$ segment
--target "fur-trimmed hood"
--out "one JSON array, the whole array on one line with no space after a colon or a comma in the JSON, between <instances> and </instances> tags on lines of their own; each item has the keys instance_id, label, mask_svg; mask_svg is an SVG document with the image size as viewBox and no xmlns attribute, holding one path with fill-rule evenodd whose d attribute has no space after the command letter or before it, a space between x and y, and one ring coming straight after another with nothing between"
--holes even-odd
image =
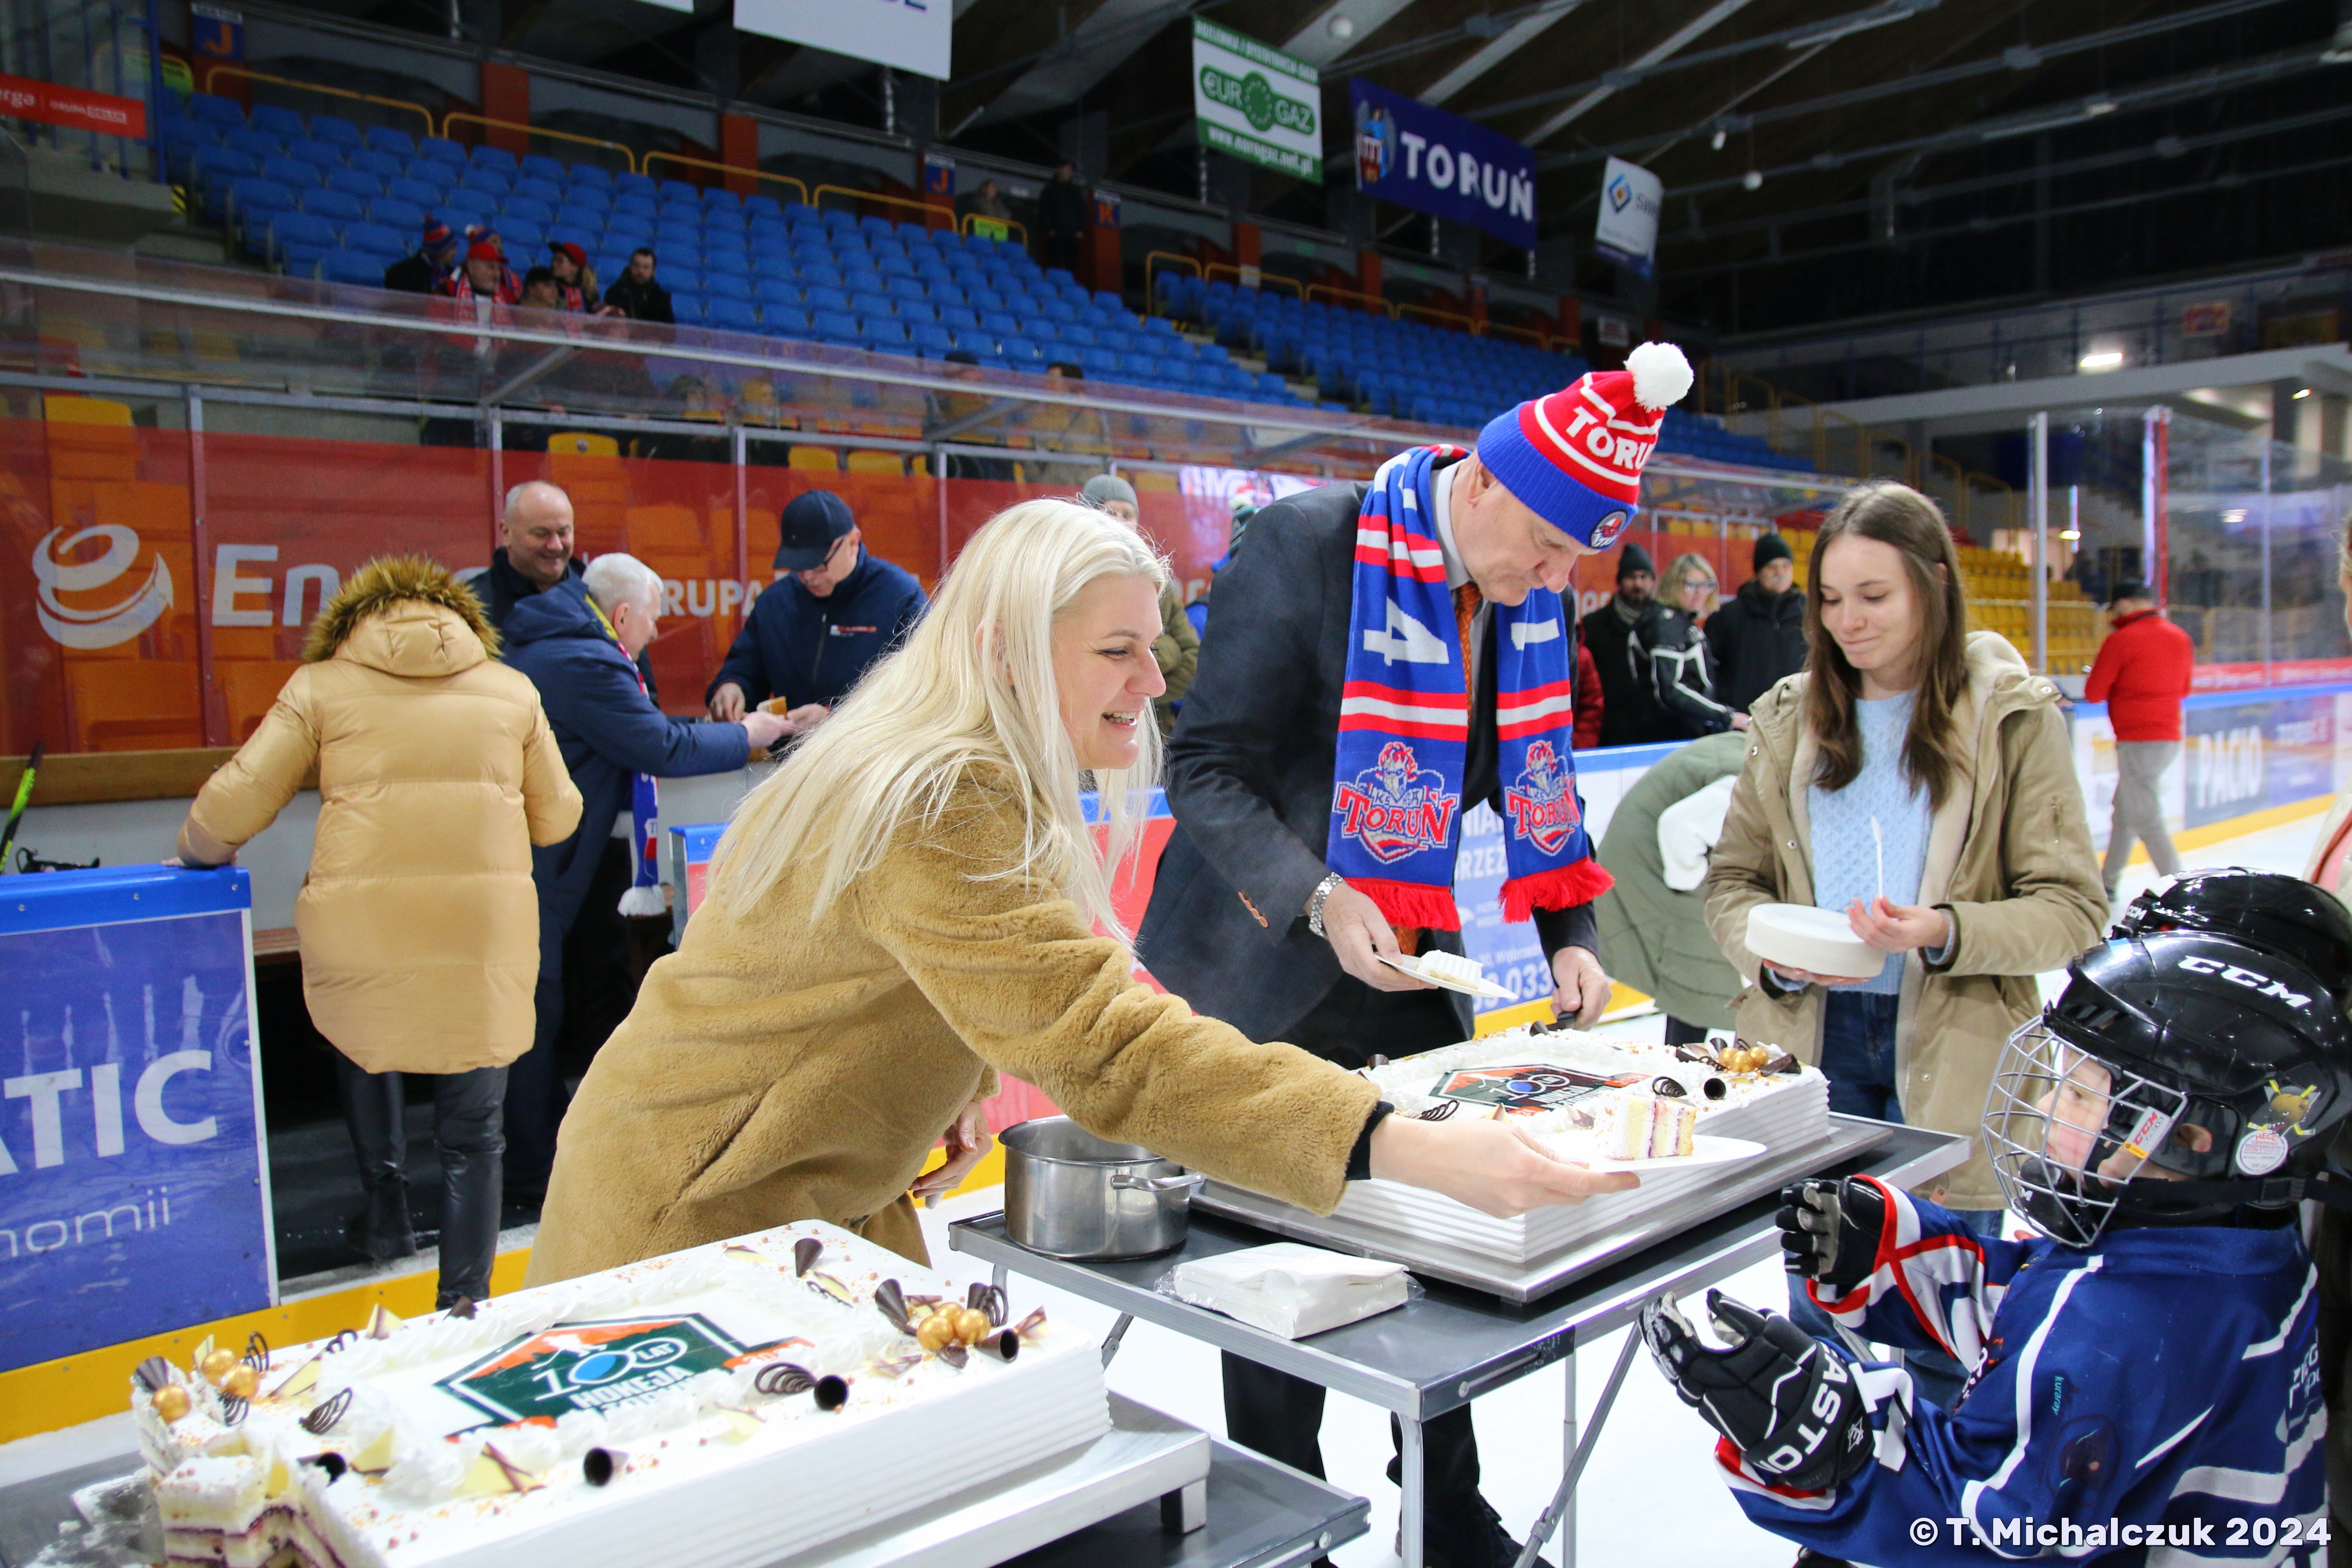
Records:
<instances>
[{"instance_id":1,"label":"fur-trimmed hood","mask_svg":"<svg viewBox=\"0 0 2352 1568\"><path fill-rule=\"evenodd\" d=\"M472 592L442 565L421 556L382 557L365 563L326 605L311 626L303 655L306 663L345 658L393 674L408 677L443 677L477 665L496 655L499 639Z\"/></svg>"}]
</instances>

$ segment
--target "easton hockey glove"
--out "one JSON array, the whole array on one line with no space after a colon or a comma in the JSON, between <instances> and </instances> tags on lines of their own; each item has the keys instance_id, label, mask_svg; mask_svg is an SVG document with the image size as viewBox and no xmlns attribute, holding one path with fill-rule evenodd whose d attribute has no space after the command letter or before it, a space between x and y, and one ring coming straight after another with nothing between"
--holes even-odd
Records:
<instances>
[{"instance_id":1,"label":"easton hockey glove","mask_svg":"<svg viewBox=\"0 0 2352 1568\"><path fill-rule=\"evenodd\" d=\"M1778 1219L1787 1272L1834 1287L1841 1295L1853 1289L1868 1279L1874 1269L1886 1209L1885 1193L1874 1182L1852 1177L1843 1179L1810 1179L1783 1189Z\"/></svg>"},{"instance_id":2,"label":"easton hockey glove","mask_svg":"<svg viewBox=\"0 0 2352 1568\"><path fill-rule=\"evenodd\" d=\"M1660 1298L1644 1306L1641 1330L1658 1366L1681 1396L1730 1441L1751 1468L1779 1484L1804 1491L1824 1491L1865 1468L1875 1452L1870 1417L1853 1368L1840 1352L1808 1336L1788 1318L1759 1311L1712 1289L1706 1297L1709 1315L1728 1349L1716 1350L1700 1340L1669 1298Z\"/></svg>"}]
</instances>

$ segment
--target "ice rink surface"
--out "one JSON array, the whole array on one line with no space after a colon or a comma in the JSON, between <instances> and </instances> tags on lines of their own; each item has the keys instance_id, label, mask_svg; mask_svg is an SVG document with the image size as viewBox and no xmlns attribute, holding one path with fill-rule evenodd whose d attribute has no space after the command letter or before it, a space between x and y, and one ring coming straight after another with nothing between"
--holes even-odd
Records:
<instances>
[{"instance_id":1,"label":"ice rink surface","mask_svg":"<svg viewBox=\"0 0 2352 1568\"><path fill-rule=\"evenodd\" d=\"M1588 1568L1620 1568L1628 1564L1705 1563L1710 1568L1789 1568L1795 1548L1748 1522L1716 1476L1712 1429L1675 1397L1645 1355L1638 1353L1580 1488L1577 1524L1580 1562ZM1544 1370L1477 1401L1474 1407L1486 1496L1519 1540L1549 1500L1563 1469L1562 1372ZM1371 1406L1334 1394L1328 1400L1322 1436L1329 1479L1372 1500L1370 1532L1331 1554L1339 1568L1384 1568L1394 1563L1399 1493L1382 1473L1392 1451L1383 1414ZM1224 1432L1217 1354L1199 1342L1139 1322L1128 1333L1108 1376L1115 1390L1220 1436ZM2184 866L2240 866L2300 875L2323 819L2315 816L2183 854ZM925 1220L936 1266L961 1278L983 1278L985 1271L946 1249L944 1226L951 1218L1001 1207L1001 1189L986 1189L944 1203ZM1056 1319L1099 1338L1111 1326L1111 1312L1015 1277L1012 1292L1021 1310L1042 1302ZM1622 1343L1619 1333L1579 1352L1580 1420L1588 1417ZM1726 1280L1726 1291L1758 1306L1784 1306L1786 1276L1769 1261ZM1609 1026L1605 1032L1656 1039L1664 1026L1655 1016ZM2144 863L2126 874L2121 891L2126 900L2157 879ZM2063 977L2043 976L2047 994Z\"/></svg>"}]
</instances>

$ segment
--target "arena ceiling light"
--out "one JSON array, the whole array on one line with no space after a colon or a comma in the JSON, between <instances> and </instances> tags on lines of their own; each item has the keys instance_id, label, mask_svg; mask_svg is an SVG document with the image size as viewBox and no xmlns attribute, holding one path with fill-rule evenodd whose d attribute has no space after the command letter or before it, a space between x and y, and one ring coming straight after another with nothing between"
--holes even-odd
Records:
<instances>
[{"instance_id":1,"label":"arena ceiling light","mask_svg":"<svg viewBox=\"0 0 2352 1568\"><path fill-rule=\"evenodd\" d=\"M2078 368L2084 372L2101 372L2113 370L2121 366L2125 357L2120 351L2095 351L2083 355L2078 362Z\"/></svg>"}]
</instances>

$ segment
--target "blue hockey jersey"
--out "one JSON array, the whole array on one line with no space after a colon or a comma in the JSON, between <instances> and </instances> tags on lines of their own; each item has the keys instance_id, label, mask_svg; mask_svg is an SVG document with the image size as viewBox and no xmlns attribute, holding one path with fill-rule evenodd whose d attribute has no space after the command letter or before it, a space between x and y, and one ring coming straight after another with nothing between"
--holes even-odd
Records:
<instances>
[{"instance_id":1,"label":"blue hockey jersey","mask_svg":"<svg viewBox=\"0 0 2352 1568\"><path fill-rule=\"evenodd\" d=\"M1813 1298L1846 1329L1899 1349L1943 1348L1976 1371L1952 1411L1915 1400L1901 1367L1866 1363L1858 1373L1876 1426L1875 1462L1841 1487L1812 1494L1771 1485L1723 1441L1717 1454L1739 1504L1754 1522L1820 1552L1864 1564L1980 1564L2044 1558L2112 1565L2312 1563L2324 1560L2326 1409L2320 1394L2314 1268L2295 1228L2137 1227L2107 1233L2090 1249L1978 1238L1949 1212L1887 1188L1887 1215L1871 1278L1843 1296L1816 1284Z\"/></svg>"}]
</instances>

